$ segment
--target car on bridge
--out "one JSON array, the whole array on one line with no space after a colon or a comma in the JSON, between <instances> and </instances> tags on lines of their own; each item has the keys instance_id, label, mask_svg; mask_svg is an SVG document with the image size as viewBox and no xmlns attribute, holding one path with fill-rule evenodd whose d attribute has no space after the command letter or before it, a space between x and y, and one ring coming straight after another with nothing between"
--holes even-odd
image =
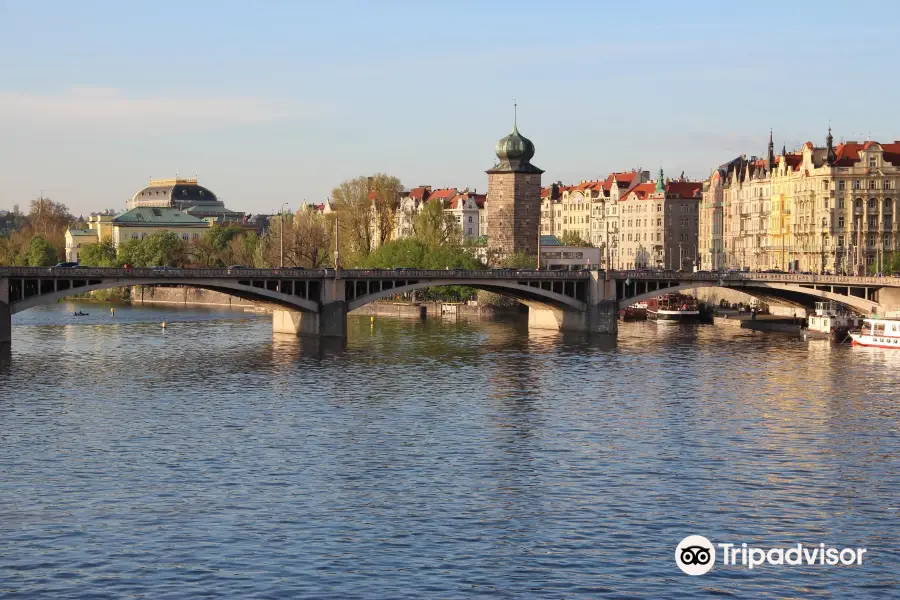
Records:
<instances>
[{"instance_id":1,"label":"car on bridge","mask_svg":"<svg viewBox=\"0 0 900 600\"><path fill-rule=\"evenodd\" d=\"M57 264L52 268L77 268L81 266L80 263L76 262L61 262Z\"/></svg>"}]
</instances>

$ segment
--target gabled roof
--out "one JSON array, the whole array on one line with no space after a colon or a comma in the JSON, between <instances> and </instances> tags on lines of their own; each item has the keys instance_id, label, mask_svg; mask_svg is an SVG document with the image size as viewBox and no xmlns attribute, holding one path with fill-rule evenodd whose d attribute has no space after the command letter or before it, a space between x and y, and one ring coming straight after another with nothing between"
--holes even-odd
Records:
<instances>
[{"instance_id":1,"label":"gabled roof","mask_svg":"<svg viewBox=\"0 0 900 600\"><path fill-rule=\"evenodd\" d=\"M429 195L431 191L431 186L420 186L410 190L405 196L417 200L425 200Z\"/></svg>"},{"instance_id":2,"label":"gabled roof","mask_svg":"<svg viewBox=\"0 0 900 600\"><path fill-rule=\"evenodd\" d=\"M655 193L656 186L654 182L646 182L637 185L631 189L625 197L626 198L633 195L636 199L643 200L648 198L651 194Z\"/></svg>"},{"instance_id":3,"label":"gabled roof","mask_svg":"<svg viewBox=\"0 0 900 600\"><path fill-rule=\"evenodd\" d=\"M130 226L139 225L165 225L198 226L205 227L208 223L204 220L194 217L183 211L177 209L162 207L138 207L125 212L112 219L113 224Z\"/></svg>"},{"instance_id":4,"label":"gabled roof","mask_svg":"<svg viewBox=\"0 0 900 600\"><path fill-rule=\"evenodd\" d=\"M458 194L459 194L459 190L455 188L445 188L432 191L428 196L426 201L430 201L435 199L444 201L448 201Z\"/></svg>"}]
</instances>

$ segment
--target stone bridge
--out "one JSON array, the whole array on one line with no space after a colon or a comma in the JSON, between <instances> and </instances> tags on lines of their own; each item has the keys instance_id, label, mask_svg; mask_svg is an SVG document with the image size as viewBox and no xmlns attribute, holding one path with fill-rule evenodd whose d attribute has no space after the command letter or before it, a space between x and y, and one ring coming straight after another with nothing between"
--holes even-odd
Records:
<instances>
[{"instance_id":1,"label":"stone bridge","mask_svg":"<svg viewBox=\"0 0 900 600\"><path fill-rule=\"evenodd\" d=\"M226 269L56 268L0 267L0 343L11 342L11 315L38 305L52 303L71 295L108 288L139 285L156 286L188 286L217 291L248 299L275 305L272 330L279 332L345 337L347 312L380 299L435 286L465 286L513 297L529 307L529 327L607 333L616 333L617 309L659 294L662 290L677 291L713 286L733 288L770 301L811 304L818 299L833 299L863 314L881 314L900 308L900 277L853 277L759 273L682 273L659 271L544 271L501 269L479 270L442 270Z\"/></svg>"}]
</instances>

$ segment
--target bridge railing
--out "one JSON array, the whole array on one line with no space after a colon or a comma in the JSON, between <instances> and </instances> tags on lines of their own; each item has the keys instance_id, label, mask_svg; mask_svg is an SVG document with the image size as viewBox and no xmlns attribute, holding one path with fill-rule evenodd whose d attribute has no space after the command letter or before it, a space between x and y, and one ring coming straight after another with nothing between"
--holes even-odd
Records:
<instances>
[{"instance_id":1,"label":"bridge railing","mask_svg":"<svg viewBox=\"0 0 900 600\"><path fill-rule=\"evenodd\" d=\"M707 281L716 282L720 280L724 282L747 281L760 281L783 282L828 285L888 285L895 286L900 285L900 277L888 276L844 276L809 274L749 272L711 272L681 273L674 271L614 271L614 277L619 280L625 279L640 280L655 280L668 279L674 281Z\"/></svg>"},{"instance_id":2,"label":"bridge railing","mask_svg":"<svg viewBox=\"0 0 900 600\"><path fill-rule=\"evenodd\" d=\"M335 269L302 269L286 268L282 269L174 268L107 268L91 267L67 268L45 267L0 267L0 276L33 278L38 277L55 277L77 279L121 278L138 279L235 278L259 279L264 278L323 278L335 276ZM394 278L407 279L414 278L437 279L518 279L525 277L532 279L552 279L580 280L589 278L588 271L547 271L504 269L465 270L457 269L431 270L402 268L404 269L340 269L341 278Z\"/></svg>"}]
</instances>

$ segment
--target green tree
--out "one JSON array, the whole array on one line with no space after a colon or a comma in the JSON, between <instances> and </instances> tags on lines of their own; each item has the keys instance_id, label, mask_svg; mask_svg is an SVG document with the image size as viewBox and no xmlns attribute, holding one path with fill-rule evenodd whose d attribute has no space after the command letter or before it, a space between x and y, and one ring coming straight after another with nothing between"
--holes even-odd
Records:
<instances>
[{"instance_id":1,"label":"green tree","mask_svg":"<svg viewBox=\"0 0 900 600\"><path fill-rule=\"evenodd\" d=\"M229 247L232 240L239 236L243 231L235 225L224 226L215 225L205 230L200 239L189 248L193 261L203 266L208 267L224 266L228 260Z\"/></svg>"},{"instance_id":2,"label":"green tree","mask_svg":"<svg viewBox=\"0 0 900 600\"><path fill-rule=\"evenodd\" d=\"M433 200L427 202L413 219L413 225L414 237L431 248L458 243L461 236L460 228L455 218L452 214L444 212L444 207L440 201Z\"/></svg>"},{"instance_id":3,"label":"green tree","mask_svg":"<svg viewBox=\"0 0 900 600\"><path fill-rule=\"evenodd\" d=\"M55 248L49 242L39 235L31 237L26 254L27 266L51 266L57 263L57 254Z\"/></svg>"},{"instance_id":4,"label":"green tree","mask_svg":"<svg viewBox=\"0 0 900 600\"><path fill-rule=\"evenodd\" d=\"M568 231L560 238L560 242L563 246L578 247L593 247L591 243L583 239L576 231Z\"/></svg>"},{"instance_id":5,"label":"green tree","mask_svg":"<svg viewBox=\"0 0 900 600\"><path fill-rule=\"evenodd\" d=\"M111 267L118 266L117 252L113 241L109 236L103 240L97 243L85 244L81 249L79 253L80 261L84 266L107 267Z\"/></svg>"},{"instance_id":6,"label":"green tree","mask_svg":"<svg viewBox=\"0 0 900 600\"><path fill-rule=\"evenodd\" d=\"M187 260L186 245L174 232L166 230L159 230L142 239L132 239L120 245L118 257L120 263L138 267L168 266L177 267L183 266Z\"/></svg>"},{"instance_id":7,"label":"green tree","mask_svg":"<svg viewBox=\"0 0 900 600\"><path fill-rule=\"evenodd\" d=\"M503 258L500 263L502 267L506 268L523 269L536 269L536 259L534 255L530 255L520 251Z\"/></svg>"}]
</instances>

